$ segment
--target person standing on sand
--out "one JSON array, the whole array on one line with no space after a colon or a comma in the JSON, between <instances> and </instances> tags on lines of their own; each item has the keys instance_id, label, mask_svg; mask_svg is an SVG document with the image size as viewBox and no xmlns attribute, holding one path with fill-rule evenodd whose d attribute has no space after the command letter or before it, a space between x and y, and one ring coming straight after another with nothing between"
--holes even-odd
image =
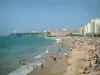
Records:
<instances>
[{"instance_id":1,"label":"person standing on sand","mask_svg":"<svg viewBox=\"0 0 100 75\"><path fill-rule=\"evenodd\" d=\"M64 46L64 42L62 42L62 48Z\"/></svg>"},{"instance_id":2,"label":"person standing on sand","mask_svg":"<svg viewBox=\"0 0 100 75\"><path fill-rule=\"evenodd\" d=\"M52 59L52 54L50 54L50 58Z\"/></svg>"},{"instance_id":3,"label":"person standing on sand","mask_svg":"<svg viewBox=\"0 0 100 75\"><path fill-rule=\"evenodd\" d=\"M27 64L27 69L29 69L28 65Z\"/></svg>"},{"instance_id":4,"label":"person standing on sand","mask_svg":"<svg viewBox=\"0 0 100 75\"><path fill-rule=\"evenodd\" d=\"M67 53L65 53L65 57L67 58Z\"/></svg>"},{"instance_id":5,"label":"person standing on sand","mask_svg":"<svg viewBox=\"0 0 100 75\"><path fill-rule=\"evenodd\" d=\"M72 51L72 48L69 49Z\"/></svg>"},{"instance_id":6,"label":"person standing on sand","mask_svg":"<svg viewBox=\"0 0 100 75\"><path fill-rule=\"evenodd\" d=\"M58 58L58 53L56 53L56 58Z\"/></svg>"},{"instance_id":7,"label":"person standing on sand","mask_svg":"<svg viewBox=\"0 0 100 75\"><path fill-rule=\"evenodd\" d=\"M99 66L98 57L97 57L95 61L95 68Z\"/></svg>"},{"instance_id":8,"label":"person standing on sand","mask_svg":"<svg viewBox=\"0 0 100 75\"><path fill-rule=\"evenodd\" d=\"M56 57L54 53L54 64L56 64Z\"/></svg>"},{"instance_id":9,"label":"person standing on sand","mask_svg":"<svg viewBox=\"0 0 100 75\"><path fill-rule=\"evenodd\" d=\"M50 58L53 59L54 58L53 54L54 53L50 54Z\"/></svg>"},{"instance_id":10,"label":"person standing on sand","mask_svg":"<svg viewBox=\"0 0 100 75\"><path fill-rule=\"evenodd\" d=\"M35 65L33 65L33 71L35 71L36 67L35 69Z\"/></svg>"},{"instance_id":11,"label":"person standing on sand","mask_svg":"<svg viewBox=\"0 0 100 75\"><path fill-rule=\"evenodd\" d=\"M44 68L43 64L43 61L41 61L41 66L42 70Z\"/></svg>"},{"instance_id":12,"label":"person standing on sand","mask_svg":"<svg viewBox=\"0 0 100 75\"><path fill-rule=\"evenodd\" d=\"M60 52L60 47L58 50L59 54Z\"/></svg>"},{"instance_id":13,"label":"person standing on sand","mask_svg":"<svg viewBox=\"0 0 100 75\"><path fill-rule=\"evenodd\" d=\"M92 67L92 63L90 61L89 66L90 69Z\"/></svg>"}]
</instances>

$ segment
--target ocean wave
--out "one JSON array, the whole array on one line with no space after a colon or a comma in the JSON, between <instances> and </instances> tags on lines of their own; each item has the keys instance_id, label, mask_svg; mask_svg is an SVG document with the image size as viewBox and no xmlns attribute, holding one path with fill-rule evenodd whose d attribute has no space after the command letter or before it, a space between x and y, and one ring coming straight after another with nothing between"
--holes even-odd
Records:
<instances>
[{"instance_id":1,"label":"ocean wave","mask_svg":"<svg viewBox=\"0 0 100 75\"><path fill-rule=\"evenodd\" d=\"M45 52L41 53L43 56L48 53L49 53L49 49L46 49Z\"/></svg>"},{"instance_id":2,"label":"ocean wave","mask_svg":"<svg viewBox=\"0 0 100 75\"><path fill-rule=\"evenodd\" d=\"M34 67L36 68L38 65L38 68L41 64L41 61L39 61L35 63L30 63L17 69L11 73L7 75L26 75L32 71L33 71ZM44 61L43 60L43 62L44 62Z\"/></svg>"},{"instance_id":3,"label":"ocean wave","mask_svg":"<svg viewBox=\"0 0 100 75\"><path fill-rule=\"evenodd\" d=\"M43 55L38 55L33 58L41 58L42 56Z\"/></svg>"},{"instance_id":4,"label":"ocean wave","mask_svg":"<svg viewBox=\"0 0 100 75\"><path fill-rule=\"evenodd\" d=\"M60 39L56 39L56 43L57 41L58 43L62 40Z\"/></svg>"},{"instance_id":5,"label":"ocean wave","mask_svg":"<svg viewBox=\"0 0 100 75\"><path fill-rule=\"evenodd\" d=\"M49 49L46 49L45 53L49 53L49 50L48 52Z\"/></svg>"},{"instance_id":6,"label":"ocean wave","mask_svg":"<svg viewBox=\"0 0 100 75\"><path fill-rule=\"evenodd\" d=\"M51 39L49 37L45 37L47 39Z\"/></svg>"}]
</instances>

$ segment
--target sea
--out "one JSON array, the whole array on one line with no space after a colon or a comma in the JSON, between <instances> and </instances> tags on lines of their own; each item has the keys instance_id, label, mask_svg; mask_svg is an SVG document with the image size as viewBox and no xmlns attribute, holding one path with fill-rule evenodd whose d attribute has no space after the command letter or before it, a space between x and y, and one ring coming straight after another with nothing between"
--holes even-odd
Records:
<instances>
[{"instance_id":1,"label":"sea","mask_svg":"<svg viewBox=\"0 0 100 75\"><path fill-rule=\"evenodd\" d=\"M44 61L50 53L56 53L59 48L62 47L59 43L59 42L58 38L57 40L43 37L39 37L35 36L37 37L0 37L0 75L26 75L32 71L33 70L33 66L38 65L42 64L41 63L41 61ZM19 58L23 59L21 60L26 64L24 65L20 65L18 61ZM63 49L68 49L69 51L70 47L71 46L65 46L68 47ZM65 51L67 50L63 50L63 54L64 52Z\"/></svg>"}]
</instances>

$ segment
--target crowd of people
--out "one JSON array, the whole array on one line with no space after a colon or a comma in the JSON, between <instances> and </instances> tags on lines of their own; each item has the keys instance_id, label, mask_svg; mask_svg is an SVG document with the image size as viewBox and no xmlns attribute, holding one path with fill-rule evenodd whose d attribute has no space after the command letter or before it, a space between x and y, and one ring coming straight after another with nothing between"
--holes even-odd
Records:
<instances>
[{"instance_id":1,"label":"crowd of people","mask_svg":"<svg viewBox=\"0 0 100 75\"><path fill-rule=\"evenodd\" d=\"M78 39L70 38L69 39L65 39L61 40L64 41L64 42L71 45L72 46L72 50L75 49L80 51L80 50L85 52L85 55L80 59L83 60L85 61L83 62L89 62L87 67L87 65L85 66L89 69L92 68L92 70L96 71L100 70L100 41L91 39L84 39L86 38ZM83 70L85 71L81 73L85 73L86 72L87 73L86 69ZM81 68L81 72L82 70L84 68ZM90 71L87 72L90 73Z\"/></svg>"},{"instance_id":2,"label":"crowd of people","mask_svg":"<svg viewBox=\"0 0 100 75\"><path fill-rule=\"evenodd\" d=\"M50 54L50 58L53 59L55 65L57 63L57 59L62 58L63 54L62 56L59 56L60 51L61 53L61 48L58 48L58 53L55 54L53 53ZM67 58L68 54L67 52L64 53L65 57L66 58ZM64 44L65 43L61 44L64 45Z\"/></svg>"},{"instance_id":3,"label":"crowd of people","mask_svg":"<svg viewBox=\"0 0 100 75\"><path fill-rule=\"evenodd\" d=\"M91 72L91 68L93 71L97 71L100 70L100 41L91 39L79 38L81 39L68 38L70 39L63 39L61 40L62 44L62 47L66 45L67 44L68 44L73 47L71 49L72 52L74 48L75 49L78 51L84 51L85 53L85 55L79 59L85 62L88 62L88 65L85 65L85 67L80 67L79 72L79 73L86 74ZM57 59L60 58L59 55L60 51L61 53L61 48L59 48L57 53L53 54L55 53L51 53L50 56L50 57L54 62L55 65L57 63ZM25 65L25 64L20 57L18 60L19 63ZM41 68L43 69L44 68L44 64L42 60L41 62ZM68 53L66 52L64 54L66 59L68 57Z\"/></svg>"}]
</instances>

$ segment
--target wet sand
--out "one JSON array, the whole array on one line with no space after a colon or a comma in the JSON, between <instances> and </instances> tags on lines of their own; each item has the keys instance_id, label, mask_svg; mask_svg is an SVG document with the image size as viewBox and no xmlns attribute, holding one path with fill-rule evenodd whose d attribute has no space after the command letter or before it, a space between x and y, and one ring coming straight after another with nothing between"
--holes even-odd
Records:
<instances>
[{"instance_id":1,"label":"wet sand","mask_svg":"<svg viewBox=\"0 0 100 75\"><path fill-rule=\"evenodd\" d=\"M48 66L45 66L45 64L43 69L39 67L39 68L35 70L28 74L29 75L60 75L64 73L65 71L66 73L66 69L68 65L68 60L67 62L68 59L63 56L64 57L60 57L57 59L57 63L55 65L52 58L51 60L50 58L50 60L46 62Z\"/></svg>"}]
</instances>

